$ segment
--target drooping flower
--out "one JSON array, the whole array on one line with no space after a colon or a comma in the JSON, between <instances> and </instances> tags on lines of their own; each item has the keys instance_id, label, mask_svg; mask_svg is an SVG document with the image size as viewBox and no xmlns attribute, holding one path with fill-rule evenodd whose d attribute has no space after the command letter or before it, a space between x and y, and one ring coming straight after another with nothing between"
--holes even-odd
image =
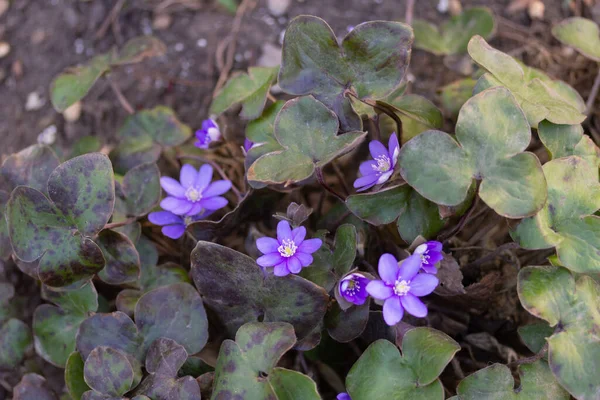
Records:
<instances>
[{"instance_id":1,"label":"drooping flower","mask_svg":"<svg viewBox=\"0 0 600 400\"><path fill-rule=\"evenodd\" d=\"M403 317L405 310L416 317L425 317L427 313L427 306L418 298L431 293L440 282L435 275L425 273L417 274L421 268L421 255L415 254L404 260L400 266L394 256L386 253L381 256L379 260L378 269L381 280L373 280L367 286L367 292L376 299L385 301L383 307L383 316L386 323L390 326L397 324Z\"/></svg>"},{"instance_id":2,"label":"drooping flower","mask_svg":"<svg viewBox=\"0 0 600 400\"><path fill-rule=\"evenodd\" d=\"M244 142L244 146L243 147L246 153L254 146L254 142L253 142L246 138Z\"/></svg>"},{"instance_id":3,"label":"drooping flower","mask_svg":"<svg viewBox=\"0 0 600 400\"><path fill-rule=\"evenodd\" d=\"M442 250L442 243L435 241L430 241L420 245L415 249L414 254L418 254L421 258L422 264L422 269L426 272L432 274L436 274L438 269L434 266L443 259Z\"/></svg>"},{"instance_id":4,"label":"drooping flower","mask_svg":"<svg viewBox=\"0 0 600 400\"><path fill-rule=\"evenodd\" d=\"M207 164L202 165L198 171L192 166L187 164L182 167L180 174L180 183L169 177L161 177L160 182L162 187L169 195L161 201L160 206L164 209L178 215L194 216L207 210L212 211L225 207L228 203L227 199L221 196L231 188L232 183L228 180L218 180L211 183L213 172L213 168Z\"/></svg>"},{"instance_id":5,"label":"drooping flower","mask_svg":"<svg viewBox=\"0 0 600 400\"><path fill-rule=\"evenodd\" d=\"M215 211L206 210L202 213L194 216L187 216L185 217L173 214L172 212L164 211L153 212L148 215L149 221L156 225L162 226L161 230L164 235L172 239L179 239L185 232L186 227L191 223L205 218L212 214Z\"/></svg>"},{"instance_id":6,"label":"drooping flower","mask_svg":"<svg viewBox=\"0 0 600 400\"><path fill-rule=\"evenodd\" d=\"M336 400L352 400L349 394L345 392L341 393L339 393L336 398Z\"/></svg>"},{"instance_id":7,"label":"drooping flower","mask_svg":"<svg viewBox=\"0 0 600 400\"><path fill-rule=\"evenodd\" d=\"M360 305L364 304L368 295L366 288L367 284L369 283L369 279L363 275L359 273L352 273L343 278L339 283L339 291L342 297L347 301L356 305Z\"/></svg>"},{"instance_id":8,"label":"drooping flower","mask_svg":"<svg viewBox=\"0 0 600 400\"><path fill-rule=\"evenodd\" d=\"M208 149L211 142L213 142L221 140L221 133L219 127L215 121L211 119L207 119L202 122L202 128L195 133L197 140L194 146L204 149Z\"/></svg>"},{"instance_id":9,"label":"drooping flower","mask_svg":"<svg viewBox=\"0 0 600 400\"><path fill-rule=\"evenodd\" d=\"M306 229L302 226L292 230L288 221L283 220L278 223L277 230L277 239L267 237L259 238L256 242L257 247L264 255L257 259L257 264L263 267L274 267L274 275L279 276L285 276L291 273L295 274L300 272L302 268L310 265L313 261L312 253L316 252L322 245L322 240L317 238L304 240L306 233Z\"/></svg>"},{"instance_id":10,"label":"drooping flower","mask_svg":"<svg viewBox=\"0 0 600 400\"><path fill-rule=\"evenodd\" d=\"M399 153L399 141L395 132L390 137L387 150L381 142L374 140L369 143L369 149L373 160L362 162L359 169L362 176L354 181L354 187L359 191L364 191L376 185L386 182L392 175L396 166Z\"/></svg>"}]
</instances>

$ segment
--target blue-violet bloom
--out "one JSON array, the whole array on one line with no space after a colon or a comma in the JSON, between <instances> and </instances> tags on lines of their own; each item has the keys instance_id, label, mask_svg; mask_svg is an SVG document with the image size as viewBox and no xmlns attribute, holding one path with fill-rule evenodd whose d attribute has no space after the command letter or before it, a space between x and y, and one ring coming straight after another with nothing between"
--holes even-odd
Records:
<instances>
[{"instance_id":1,"label":"blue-violet bloom","mask_svg":"<svg viewBox=\"0 0 600 400\"><path fill-rule=\"evenodd\" d=\"M227 199L221 196L231 188L232 184L229 180L218 180L211 183L213 172L213 168L207 164L202 165L198 171L192 166L187 164L182 167L180 174L180 183L169 177L161 177L160 182L162 187L169 195L161 201L160 206L164 209L178 215L193 216L202 213L207 210L212 211L225 207L228 203Z\"/></svg>"},{"instance_id":2,"label":"blue-violet bloom","mask_svg":"<svg viewBox=\"0 0 600 400\"><path fill-rule=\"evenodd\" d=\"M362 176L354 181L354 187L359 191L364 191L376 185L386 182L392 175L396 166L400 148L396 133L393 133L390 137L387 150L381 142L374 140L369 143L369 149L373 160L368 161L361 163L359 169Z\"/></svg>"},{"instance_id":3,"label":"blue-violet bloom","mask_svg":"<svg viewBox=\"0 0 600 400\"><path fill-rule=\"evenodd\" d=\"M246 138L244 142L244 143L243 147L246 153L254 146L254 142L253 142Z\"/></svg>"},{"instance_id":4,"label":"blue-violet bloom","mask_svg":"<svg viewBox=\"0 0 600 400\"><path fill-rule=\"evenodd\" d=\"M205 210L204 212L195 216L180 216L168 211L163 211L153 212L148 215L148 218L150 222L156 225L162 226L161 230L164 235L172 239L177 239L184 235L187 226L191 223L205 218L212 214L214 211Z\"/></svg>"},{"instance_id":5,"label":"blue-violet bloom","mask_svg":"<svg viewBox=\"0 0 600 400\"><path fill-rule=\"evenodd\" d=\"M417 274L421 268L421 257L415 254L405 259L400 266L394 256L386 253L380 257L378 267L379 274L382 280L372 280L367 286L367 292L376 299L385 301L383 307L383 316L386 323L390 326L396 325L403 317L405 310L416 317L425 317L427 313L427 307L418 297L428 295L435 289L439 282L438 278L434 275L425 273Z\"/></svg>"},{"instance_id":6,"label":"blue-violet bloom","mask_svg":"<svg viewBox=\"0 0 600 400\"><path fill-rule=\"evenodd\" d=\"M363 275L359 273L352 273L343 278L339 283L339 291L342 297L347 301L356 305L360 305L364 304L368 296L366 289L367 284L369 283L369 279Z\"/></svg>"},{"instance_id":7,"label":"blue-violet bloom","mask_svg":"<svg viewBox=\"0 0 600 400\"><path fill-rule=\"evenodd\" d=\"M420 245L414 250L414 254L420 255L422 262L422 269L426 272L432 274L436 274L438 269L434 266L443 259L442 248L442 243L435 241L430 241Z\"/></svg>"},{"instance_id":8,"label":"blue-violet bloom","mask_svg":"<svg viewBox=\"0 0 600 400\"><path fill-rule=\"evenodd\" d=\"M211 119L207 119L202 122L202 128L195 133L197 140L194 146L204 149L208 149L211 142L218 141L221 139L221 133L219 127L215 121Z\"/></svg>"},{"instance_id":9,"label":"blue-violet bloom","mask_svg":"<svg viewBox=\"0 0 600 400\"><path fill-rule=\"evenodd\" d=\"M336 398L336 400L352 400L349 394L345 392L341 393L339 393Z\"/></svg>"},{"instance_id":10,"label":"blue-violet bloom","mask_svg":"<svg viewBox=\"0 0 600 400\"><path fill-rule=\"evenodd\" d=\"M264 255L257 259L257 264L263 267L274 267L274 275L279 276L285 276L291 273L295 274L300 272L302 268L310 265L313 261L312 253L316 252L322 245L322 240L317 238L305 240L306 233L306 229L302 226L292 230L288 221L279 221L277 228L277 239L267 237L259 238L256 242L257 247Z\"/></svg>"}]
</instances>

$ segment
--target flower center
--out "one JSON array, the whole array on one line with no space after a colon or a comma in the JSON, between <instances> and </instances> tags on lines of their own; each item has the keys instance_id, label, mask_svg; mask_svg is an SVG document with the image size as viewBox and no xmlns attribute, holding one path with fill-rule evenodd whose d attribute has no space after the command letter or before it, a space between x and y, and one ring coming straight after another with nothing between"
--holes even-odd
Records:
<instances>
[{"instance_id":1,"label":"flower center","mask_svg":"<svg viewBox=\"0 0 600 400\"><path fill-rule=\"evenodd\" d=\"M288 258L294 255L297 249L297 247L292 239L284 239L278 249L279 252L282 257Z\"/></svg>"},{"instance_id":2,"label":"flower center","mask_svg":"<svg viewBox=\"0 0 600 400\"><path fill-rule=\"evenodd\" d=\"M382 155L375 158L375 161L377 161L377 166L373 165L372 167L375 171L382 172L386 172L390 169L391 165L391 163L389 157L384 155Z\"/></svg>"},{"instance_id":3,"label":"flower center","mask_svg":"<svg viewBox=\"0 0 600 400\"><path fill-rule=\"evenodd\" d=\"M208 128L207 133L208 141L214 141L218 140L220 136L220 132L218 128L212 127L210 128Z\"/></svg>"},{"instance_id":4,"label":"flower center","mask_svg":"<svg viewBox=\"0 0 600 400\"><path fill-rule=\"evenodd\" d=\"M407 294L410 290L410 286L409 285L410 281L402 280L397 280L394 287L394 293L398 296L403 296Z\"/></svg>"},{"instance_id":5,"label":"flower center","mask_svg":"<svg viewBox=\"0 0 600 400\"><path fill-rule=\"evenodd\" d=\"M428 249L426 244L422 244L415 249L415 254L419 254L423 263L428 264L429 264L429 259L430 257Z\"/></svg>"},{"instance_id":6,"label":"flower center","mask_svg":"<svg viewBox=\"0 0 600 400\"><path fill-rule=\"evenodd\" d=\"M184 216L183 222L184 220L184 225L186 225L186 226L192 223L193 221L191 216L186 216L185 218Z\"/></svg>"},{"instance_id":7,"label":"flower center","mask_svg":"<svg viewBox=\"0 0 600 400\"><path fill-rule=\"evenodd\" d=\"M343 292L351 296L355 294L357 290L360 290L360 283L353 278L349 280L344 282L344 285Z\"/></svg>"},{"instance_id":8,"label":"flower center","mask_svg":"<svg viewBox=\"0 0 600 400\"><path fill-rule=\"evenodd\" d=\"M199 201L203 198L202 197L201 191L192 186L186 190L185 195L187 199L189 201L194 203Z\"/></svg>"}]
</instances>

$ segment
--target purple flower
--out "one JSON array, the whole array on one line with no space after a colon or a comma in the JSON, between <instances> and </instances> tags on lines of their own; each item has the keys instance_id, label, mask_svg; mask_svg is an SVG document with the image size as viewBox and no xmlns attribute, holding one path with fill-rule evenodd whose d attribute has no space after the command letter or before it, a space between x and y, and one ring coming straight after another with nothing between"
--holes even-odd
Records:
<instances>
[{"instance_id":1,"label":"purple flower","mask_svg":"<svg viewBox=\"0 0 600 400\"><path fill-rule=\"evenodd\" d=\"M312 239L304 240L306 233L306 229L302 226L292 230L288 221L279 221L277 228L277 239L265 237L259 238L256 242L257 247L264 255L257 259L257 264L263 267L274 267L274 275L279 276L285 276L291 273L295 274L300 272L302 268L310 265L313 261L312 253L316 252L322 245L321 239Z\"/></svg>"},{"instance_id":2,"label":"purple flower","mask_svg":"<svg viewBox=\"0 0 600 400\"><path fill-rule=\"evenodd\" d=\"M360 305L364 304L368 295L366 287L369 281L365 276L359 273L353 273L343 278L339 283L339 291L343 298L347 301L356 305Z\"/></svg>"},{"instance_id":3,"label":"purple flower","mask_svg":"<svg viewBox=\"0 0 600 400\"><path fill-rule=\"evenodd\" d=\"M246 153L254 146L254 142L253 142L246 138L244 142L244 143L243 147Z\"/></svg>"},{"instance_id":4,"label":"purple flower","mask_svg":"<svg viewBox=\"0 0 600 400\"><path fill-rule=\"evenodd\" d=\"M399 143L396 133L392 133L388 144L389 152L381 142L375 140L370 142L369 149L373 160L362 162L359 169L362 176L354 181L354 187L359 191L363 191L369 189L377 184L381 184L387 181L392 175L396 166L399 153Z\"/></svg>"},{"instance_id":5,"label":"purple flower","mask_svg":"<svg viewBox=\"0 0 600 400\"><path fill-rule=\"evenodd\" d=\"M405 310L416 317L426 317L427 309L425 305L418 297L430 294L438 284L439 280L436 276L425 273L417 274L421 268L421 259L419 255L415 254L404 260L400 266L394 256L390 254L383 254L379 260L378 269L381 280L373 280L367 286L367 292L376 299L385 301L383 307L383 314L385 322L390 326L397 324L402 319Z\"/></svg>"},{"instance_id":6,"label":"purple flower","mask_svg":"<svg viewBox=\"0 0 600 400\"><path fill-rule=\"evenodd\" d=\"M213 169L209 164L202 165L198 172L193 166L187 164L182 167L180 174L180 183L169 177L162 177L160 181L162 188L170 195L161 201L160 206L164 209L178 215L192 216L203 213L206 211L213 211L225 207L228 203L227 199L221 196L231 188L231 182L227 180L218 180L211 183L213 173Z\"/></svg>"},{"instance_id":7,"label":"purple flower","mask_svg":"<svg viewBox=\"0 0 600 400\"><path fill-rule=\"evenodd\" d=\"M207 119L202 122L202 128L195 133L197 140L194 146L204 149L208 149L211 142L220 140L222 135L218 126L216 122L211 119Z\"/></svg>"},{"instance_id":8,"label":"purple flower","mask_svg":"<svg viewBox=\"0 0 600 400\"><path fill-rule=\"evenodd\" d=\"M442 243L435 241L430 241L420 245L415 249L414 254L416 255L420 255L422 262L422 268L425 272L433 274L437 274L437 268L434 266L443 259L442 250Z\"/></svg>"},{"instance_id":9,"label":"purple flower","mask_svg":"<svg viewBox=\"0 0 600 400\"><path fill-rule=\"evenodd\" d=\"M349 394L345 392L341 393L339 393L336 398L336 400L352 400Z\"/></svg>"},{"instance_id":10,"label":"purple flower","mask_svg":"<svg viewBox=\"0 0 600 400\"><path fill-rule=\"evenodd\" d=\"M148 216L149 221L156 225L162 226L161 230L164 235L172 239L179 239L185 232L186 227L191 223L207 217L213 213L214 211L205 210L202 214L190 217L188 216L184 217L176 215L171 212L167 211L152 212Z\"/></svg>"}]
</instances>

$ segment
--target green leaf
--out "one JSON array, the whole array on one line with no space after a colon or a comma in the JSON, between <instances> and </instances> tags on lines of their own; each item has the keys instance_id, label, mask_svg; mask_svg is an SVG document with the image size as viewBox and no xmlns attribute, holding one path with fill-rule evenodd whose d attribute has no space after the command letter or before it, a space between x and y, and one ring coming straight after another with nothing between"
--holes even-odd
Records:
<instances>
[{"instance_id":1,"label":"green leaf","mask_svg":"<svg viewBox=\"0 0 600 400\"><path fill-rule=\"evenodd\" d=\"M345 132L362 129L362 124L345 93L348 89L354 92L356 96L363 100L374 100L383 98L395 90L400 84L408 66L413 38L412 30L409 26L396 22L376 21L359 24L345 37L340 46L334 33L324 20L313 16L299 16L291 21L285 33L282 55L282 63L279 75L279 84L286 93L294 95L312 94L337 114L340 119L341 130Z\"/></svg>"},{"instance_id":2,"label":"green leaf","mask_svg":"<svg viewBox=\"0 0 600 400\"><path fill-rule=\"evenodd\" d=\"M114 179L110 162L107 157L98 153L93 153L77 157L62 164L51 173L48 182L49 199L42 193L29 187L19 186L13 192L8 204L7 219L13 250L19 259L26 262L31 262L41 257L39 264L39 278L48 286L65 286L77 281L86 279L101 270L105 262L101 250L90 238L101 230L108 221L112 213L114 204Z\"/></svg>"},{"instance_id":3,"label":"green leaf","mask_svg":"<svg viewBox=\"0 0 600 400\"><path fill-rule=\"evenodd\" d=\"M84 379L84 361L78 352L72 352L67 360L65 371L65 385L69 394L73 400L80 400L83 394L90 389Z\"/></svg>"},{"instance_id":4,"label":"green leaf","mask_svg":"<svg viewBox=\"0 0 600 400\"><path fill-rule=\"evenodd\" d=\"M553 333L554 329L545 322L541 321L519 327L518 330L519 335L524 343L533 353L537 353L541 351L543 347L546 343L546 338L550 337Z\"/></svg>"},{"instance_id":5,"label":"green leaf","mask_svg":"<svg viewBox=\"0 0 600 400\"><path fill-rule=\"evenodd\" d=\"M370 193L363 193L349 196L346 200L346 205L353 214L365 221L376 226L388 224L396 220L401 211L405 206L407 199L411 189L408 185L401 185Z\"/></svg>"},{"instance_id":6,"label":"green leaf","mask_svg":"<svg viewBox=\"0 0 600 400\"><path fill-rule=\"evenodd\" d=\"M13 388L13 400L58 400L56 394L52 391L45 378L35 373L28 373L23 376L18 384Z\"/></svg>"},{"instance_id":7,"label":"green leaf","mask_svg":"<svg viewBox=\"0 0 600 400\"><path fill-rule=\"evenodd\" d=\"M219 115L226 111L236 104L242 104L242 110L240 116L245 119L254 119L260 116L265 106L267 94L277 75L279 67L250 67L247 74L243 73L236 75L228 80L227 84L218 92L211 105L209 114Z\"/></svg>"},{"instance_id":8,"label":"green leaf","mask_svg":"<svg viewBox=\"0 0 600 400\"><path fill-rule=\"evenodd\" d=\"M136 63L140 62L147 58L163 56L166 53L167 47L162 41L155 37L151 36L140 36L132 39L125 43L117 55L111 58L111 66Z\"/></svg>"},{"instance_id":9,"label":"green leaf","mask_svg":"<svg viewBox=\"0 0 600 400\"><path fill-rule=\"evenodd\" d=\"M179 370L183 365L187 358L188 354L183 346L180 345L174 340L162 337L154 341L149 348L146 358L145 364L147 372L172 377L176 377Z\"/></svg>"},{"instance_id":10,"label":"green leaf","mask_svg":"<svg viewBox=\"0 0 600 400\"><path fill-rule=\"evenodd\" d=\"M556 382L546 362L540 360L532 364L525 364L520 366L519 371L521 385L518 389L514 389L515 384L509 368L501 364L494 364L478 371L462 380L457 388L457 395L452 399L461 400L468 400L491 399L499 400L534 399L545 399L568 400L570 395Z\"/></svg>"},{"instance_id":11,"label":"green leaf","mask_svg":"<svg viewBox=\"0 0 600 400\"><path fill-rule=\"evenodd\" d=\"M87 153L98 152L102 149L102 143L98 137L94 136L84 136L79 139L73 144L71 149L70 158L73 158Z\"/></svg>"},{"instance_id":12,"label":"green leaf","mask_svg":"<svg viewBox=\"0 0 600 400\"><path fill-rule=\"evenodd\" d=\"M474 7L464 10L461 14L453 16L450 20L442 24L439 30L437 25L418 19L413 22L413 27L415 39L414 47L439 55L458 54L466 52L469 40L475 35L479 35L485 38L491 36L495 29L495 24L494 17L490 9L483 7Z\"/></svg>"},{"instance_id":13,"label":"green leaf","mask_svg":"<svg viewBox=\"0 0 600 400\"><path fill-rule=\"evenodd\" d=\"M160 158L162 147L158 144L154 143L151 137L146 136L135 138L125 138L108 154L113 164L116 173L123 175L128 171L136 166L146 163L154 163Z\"/></svg>"},{"instance_id":14,"label":"green leaf","mask_svg":"<svg viewBox=\"0 0 600 400\"><path fill-rule=\"evenodd\" d=\"M17 319L11 318L0 327L0 368L5 369L16 369L23 359L25 351L33 342L30 328L23 322Z\"/></svg>"},{"instance_id":15,"label":"green leaf","mask_svg":"<svg viewBox=\"0 0 600 400\"><path fill-rule=\"evenodd\" d=\"M474 179L482 180L479 193L482 200L499 214L509 218L520 218L532 215L542 208L546 199L546 185L539 160L531 153L523 152L529 144L531 137L529 124L510 92L504 88L493 88L480 93L465 103L459 115L456 127L456 141L448 134L438 131L427 131L410 140L400 151L399 161L403 178L424 197L435 203L452 207L465 200Z\"/></svg>"},{"instance_id":16,"label":"green leaf","mask_svg":"<svg viewBox=\"0 0 600 400\"><path fill-rule=\"evenodd\" d=\"M37 354L50 363L59 367L64 368L70 355L75 349L77 330L89 314L96 311L98 307L98 294L92 283L88 282L79 289L59 292L43 286L42 293L43 298L56 304L58 307L48 304L44 304L37 307L33 316L33 330L35 338L35 347Z\"/></svg>"},{"instance_id":17,"label":"green leaf","mask_svg":"<svg viewBox=\"0 0 600 400\"><path fill-rule=\"evenodd\" d=\"M349 272L353 265L356 256L357 240L357 234L356 227L351 224L343 224L337 228L334 242L333 263L335 269L335 273L339 276L342 276Z\"/></svg>"},{"instance_id":18,"label":"green leaf","mask_svg":"<svg viewBox=\"0 0 600 400\"><path fill-rule=\"evenodd\" d=\"M600 148L596 146L591 138L583 133L583 129L581 125L557 125L547 121L542 121L538 127L538 133L541 140L553 159L575 155L579 156L585 159L593 165L600 165Z\"/></svg>"},{"instance_id":19,"label":"green leaf","mask_svg":"<svg viewBox=\"0 0 600 400\"><path fill-rule=\"evenodd\" d=\"M345 310L342 310L339 303L332 304L329 309L325 317L325 325L330 336L338 342L345 343L352 341L362 334L367 325L369 318L369 311L370 301L366 301L364 304L359 306L353 305Z\"/></svg>"},{"instance_id":20,"label":"green leaf","mask_svg":"<svg viewBox=\"0 0 600 400\"><path fill-rule=\"evenodd\" d=\"M397 220L397 228L400 235L405 242L412 243L417 237L421 236L427 239L433 238L445 225L446 220L440 216L439 209L437 205L423 197L414 190L412 190L407 194L406 203L404 207L401 211Z\"/></svg>"},{"instance_id":21,"label":"green leaf","mask_svg":"<svg viewBox=\"0 0 600 400\"><path fill-rule=\"evenodd\" d=\"M135 309L135 320L140 333L143 337L143 352L158 338L162 337L172 339L183 346L189 354L194 354L200 351L206 344L208 337L208 322L202 300L194 287L186 283L177 283L151 290L142 296L137 303Z\"/></svg>"},{"instance_id":22,"label":"green leaf","mask_svg":"<svg viewBox=\"0 0 600 400\"><path fill-rule=\"evenodd\" d=\"M473 60L488 72L481 77L474 91L477 93L482 89L499 86L505 86L513 93L518 103L523 109L531 126L535 128L544 118L556 124L579 124L586 118L581 107L581 103L575 99L561 96L554 86L539 77L532 78L526 75L523 67L512 57L493 48L480 36L474 36L469 42L468 51Z\"/></svg>"},{"instance_id":23,"label":"green leaf","mask_svg":"<svg viewBox=\"0 0 600 400\"><path fill-rule=\"evenodd\" d=\"M286 102L279 100L268 106L264 111L260 117L248 123L246 130L246 137L255 144L248 152L245 159L245 166L246 170L259 158L265 154L283 149L275 137L274 125L276 116L283 107Z\"/></svg>"},{"instance_id":24,"label":"green leaf","mask_svg":"<svg viewBox=\"0 0 600 400\"><path fill-rule=\"evenodd\" d=\"M112 230L102 230L98 236L96 241L101 250L106 261L104 269L97 274L104 282L115 285L134 282L138 279L140 272L140 262L139 255L132 241L125 235Z\"/></svg>"},{"instance_id":25,"label":"green leaf","mask_svg":"<svg viewBox=\"0 0 600 400\"><path fill-rule=\"evenodd\" d=\"M311 282L297 276L276 277L271 274L266 275L253 259L226 247L200 240L191 254L192 277L208 308L212 310L226 329L226 333L231 338L243 323L260 320L287 322L293 325L298 338L302 339L312 331L322 320L325 313L328 297L324 290Z\"/></svg>"},{"instance_id":26,"label":"green leaf","mask_svg":"<svg viewBox=\"0 0 600 400\"><path fill-rule=\"evenodd\" d=\"M404 94L397 96L395 93L376 103L386 108L391 107L401 118L404 117L411 119L427 129L437 128L441 128L443 124L443 117L441 111L429 100L422 96L411 94ZM411 138L406 138L406 130L404 126L404 120L403 118L402 141L403 143Z\"/></svg>"},{"instance_id":27,"label":"green leaf","mask_svg":"<svg viewBox=\"0 0 600 400\"><path fill-rule=\"evenodd\" d=\"M346 379L346 387L353 400L399 400L408 398L437 399L444 399L444 392L438 377L460 347L456 342L443 333L430 328L415 328L408 331L403 338L401 355L396 346L386 340L379 340L371 344L351 369Z\"/></svg>"},{"instance_id":28,"label":"green leaf","mask_svg":"<svg viewBox=\"0 0 600 400\"><path fill-rule=\"evenodd\" d=\"M86 359L84 367L84 378L86 383L94 390L100 393L111 396L121 396L131 388L134 378L134 371L126 355L110 347L101 346L94 349Z\"/></svg>"},{"instance_id":29,"label":"green leaf","mask_svg":"<svg viewBox=\"0 0 600 400\"><path fill-rule=\"evenodd\" d=\"M552 32L553 36L564 44L574 48L585 56L595 61L600 62L600 29L594 21L579 17L574 17L563 20L552 28Z\"/></svg>"},{"instance_id":30,"label":"green leaf","mask_svg":"<svg viewBox=\"0 0 600 400\"><path fill-rule=\"evenodd\" d=\"M547 339L549 347L548 360L552 372L562 387L578 399L596 399L600 390L600 385L597 378L596 366L600 356L600 341L595 333L600 328L600 286L590 277L582 276L576 281L567 269L561 267L546 266L542 267L526 267L519 271L517 288L520 301L524 308L534 315L547 321L551 327L558 326L558 331Z\"/></svg>"},{"instance_id":31,"label":"green leaf","mask_svg":"<svg viewBox=\"0 0 600 400\"><path fill-rule=\"evenodd\" d=\"M125 175L121 186L126 202L129 215L140 217L145 215L152 211L161 199L160 174L158 167L155 163L147 163L138 165L129 170Z\"/></svg>"},{"instance_id":32,"label":"green leaf","mask_svg":"<svg viewBox=\"0 0 600 400\"><path fill-rule=\"evenodd\" d=\"M600 272L600 217L593 215L600 207L600 187L597 168L578 156L573 156L564 158L555 159L545 164L543 169L548 185L548 200L542 209L537 215L523 220L511 233L514 240L522 247L529 249L535 249L556 247L558 257L562 265L576 272Z\"/></svg>"},{"instance_id":33,"label":"green leaf","mask_svg":"<svg viewBox=\"0 0 600 400\"><path fill-rule=\"evenodd\" d=\"M306 376L299 373L281 368L274 368L283 354L292 348L296 341L293 328L290 324L278 322L271 323L247 323L238 329L235 342L231 340L225 340L221 346L215 370L213 394L212 398L228 398L237 393L244 393L245 398L258 400L277 399L281 400L296 399L320 399L314 382Z\"/></svg>"},{"instance_id":34,"label":"green leaf","mask_svg":"<svg viewBox=\"0 0 600 400\"><path fill-rule=\"evenodd\" d=\"M299 182L311 177L315 168L324 166L334 159L350 151L362 141L367 133L361 132L350 132L340 135L336 135L339 125L335 114L320 102L309 96L305 96L288 101L277 115L274 126L275 137L283 149L266 154L257 159L248 169L247 176L249 181L271 184L287 184Z\"/></svg>"},{"instance_id":35,"label":"green leaf","mask_svg":"<svg viewBox=\"0 0 600 400\"><path fill-rule=\"evenodd\" d=\"M10 155L4 162L0 168L0 177L4 179L6 188L9 191L20 185L31 187L46 194L47 192L47 184L50 174L59 166L60 162L53 150L49 147L37 144L28 147L15 154Z\"/></svg>"},{"instance_id":36,"label":"green leaf","mask_svg":"<svg viewBox=\"0 0 600 400\"><path fill-rule=\"evenodd\" d=\"M440 98L443 108L450 116L455 117L458 115L460 109L473 94L473 90L477 81L471 78L467 78L458 80L440 88L441 93Z\"/></svg>"}]
</instances>

